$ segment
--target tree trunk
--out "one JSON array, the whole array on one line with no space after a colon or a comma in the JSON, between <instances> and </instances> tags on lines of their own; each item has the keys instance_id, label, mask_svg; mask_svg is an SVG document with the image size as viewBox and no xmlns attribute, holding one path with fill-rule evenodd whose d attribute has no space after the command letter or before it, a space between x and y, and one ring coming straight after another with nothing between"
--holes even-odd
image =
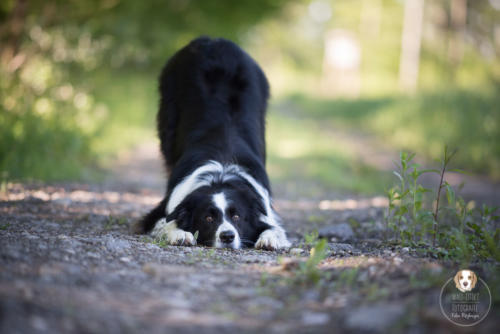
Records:
<instances>
[{"instance_id":1,"label":"tree trunk","mask_svg":"<svg viewBox=\"0 0 500 334\"><path fill-rule=\"evenodd\" d=\"M402 37L399 73L399 81L401 89L407 92L412 93L416 91L418 82L418 78L420 57L420 52L422 33L424 5L424 0L406 0L404 4L404 17Z\"/></svg>"},{"instance_id":2,"label":"tree trunk","mask_svg":"<svg viewBox=\"0 0 500 334\"><path fill-rule=\"evenodd\" d=\"M0 63L4 66L8 64L14 57L19 50L22 35L24 28L26 13L28 2L27 0L17 0L10 14L0 27L0 43L1 47L0 52Z\"/></svg>"},{"instance_id":3,"label":"tree trunk","mask_svg":"<svg viewBox=\"0 0 500 334\"><path fill-rule=\"evenodd\" d=\"M462 59L463 55L463 40L465 32L466 25L467 9L467 0L452 0L451 5L451 30L448 52L448 56L451 62L454 67L458 66Z\"/></svg>"}]
</instances>

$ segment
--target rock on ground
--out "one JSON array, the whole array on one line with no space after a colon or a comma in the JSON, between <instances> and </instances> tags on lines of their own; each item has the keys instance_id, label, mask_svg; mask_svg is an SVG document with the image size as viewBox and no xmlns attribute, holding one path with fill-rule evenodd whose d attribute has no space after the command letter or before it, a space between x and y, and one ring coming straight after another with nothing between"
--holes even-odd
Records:
<instances>
[{"instance_id":1,"label":"rock on ground","mask_svg":"<svg viewBox=\"0 0 500 334\"><path fill-rule=\"evenodd\" d=\"M352 227L347 223L341 223L336 225L330 225L323 227L318 230L319 237L331 238L335 238L341 241L348 241L354 239L354 233Z\"/></svg>"}]
</instances>

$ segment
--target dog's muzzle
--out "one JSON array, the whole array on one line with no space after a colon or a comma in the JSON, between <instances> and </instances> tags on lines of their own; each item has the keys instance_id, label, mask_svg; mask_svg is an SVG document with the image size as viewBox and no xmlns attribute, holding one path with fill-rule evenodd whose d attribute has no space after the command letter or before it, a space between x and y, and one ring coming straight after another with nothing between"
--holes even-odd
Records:
<instances>
[{"instance_id":1,"label":"dog's muzzle","mask_svg":"<svg viewBox=\"0 0 500 334\"><path fill-rule=\"evenodd\" d=\"M235 238L235 234L234 232L230 230L227 230L220 233L219 237L222 243L228 245L232 244Z\"/></svg>"},{"instance_id":2,"label":"dog's muzzle","mask_svg":"<svg viewBox=\"0 0 500 334\"><path fill-rule=\"evenodd\" d=\"M226 248L239 249L240 247L240 239L238 233L234 228L233 226L229 226L230 227L229 228L221 230L216 233L215 247L220 248ZM228 227L228 226L224 226L224 227Z\"/></svg>"}]
</instances>

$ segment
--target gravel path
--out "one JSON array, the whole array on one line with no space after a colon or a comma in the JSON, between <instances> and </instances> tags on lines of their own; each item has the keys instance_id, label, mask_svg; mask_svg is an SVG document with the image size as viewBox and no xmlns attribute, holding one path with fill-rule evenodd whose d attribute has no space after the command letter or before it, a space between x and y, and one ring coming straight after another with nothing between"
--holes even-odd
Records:
<instances>
[{"instance_id":1,"label":"gravel path","mask_svg":"<svg viewBox=\"0 0 500 334\"><path fill-rule=\"evenodd\" d=\"M129 233L132 224L161 198L164 182L154 146L147 144L117 163L113 177L100 184L9 184L6 192L0 193L0 333L61 333L74 332L107 333L147 332L214 333L277 332L290 333L313 332L431 332L446 333L464 330L448 322L442 315L437 301L442 284L456 273L457 267L419 254L410 248L392 247L382 244L384 198L345 198L340 194L324 194L321 199L291 198L280 193L278 184L276 205L295 248L281 252L246 250L222 250L200 247L176 247L160 245L148 237ZM304 264L310 248L303 235L315 229L329 238L327 256L317 270L306 270ZM494 305L492 312L474 331L490 333L499 328L498 306ZM487 282L492 274L482 267L477 269Z\"/></svg>"}]
</instances>

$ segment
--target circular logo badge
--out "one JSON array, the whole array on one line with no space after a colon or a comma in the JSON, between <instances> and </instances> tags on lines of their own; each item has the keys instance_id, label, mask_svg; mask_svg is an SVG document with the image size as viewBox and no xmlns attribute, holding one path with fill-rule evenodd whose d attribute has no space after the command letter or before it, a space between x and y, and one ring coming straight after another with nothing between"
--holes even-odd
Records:
<instances>
[{"instance_id":1,"label":"circular logo badge","mask_svg":"<svg viewBox=\"0 0 500 334\"><path fill-rule=\"evenodd\" d=\"M489 313L491 306L491 294L489 288L486 283L471 270L459 270L454 277L450 278L442 287L440 297L440 307L443 314L448 320L457 325L462 326L474 326L483 320Z\"/></svg>"}]
</instances>

